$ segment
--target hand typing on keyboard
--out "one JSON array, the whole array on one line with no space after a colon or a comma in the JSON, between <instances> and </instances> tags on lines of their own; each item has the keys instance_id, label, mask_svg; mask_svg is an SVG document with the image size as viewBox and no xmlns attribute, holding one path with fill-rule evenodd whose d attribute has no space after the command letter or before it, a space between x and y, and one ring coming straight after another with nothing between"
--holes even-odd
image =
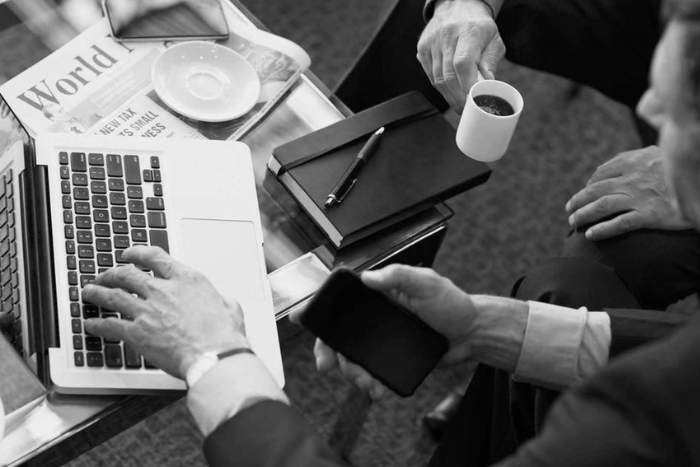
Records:
<instances>
[{"instance_id":1,"label":"hand typing on keyboard","mask_svg":"<svg viewBox=\"0 0 700 467\"><path fill-rule=\"evenodd\" d=\"M85 328L89 333L109 339L125 342L152 363L175 377L184 378L188 367L204 352L218 352L239 347L249 347L245 334L243 315L238 303L226 301L203 275L175 260L161 249L156 247L138 246L124 250L123 259L135 265L109 269L96 277L94 284L87 284L82 291L83 300L120 313L130 319L106 318L92 318L85 321ZM155 277L139 269L153 270Z\"/></svg>"}]
</instances>

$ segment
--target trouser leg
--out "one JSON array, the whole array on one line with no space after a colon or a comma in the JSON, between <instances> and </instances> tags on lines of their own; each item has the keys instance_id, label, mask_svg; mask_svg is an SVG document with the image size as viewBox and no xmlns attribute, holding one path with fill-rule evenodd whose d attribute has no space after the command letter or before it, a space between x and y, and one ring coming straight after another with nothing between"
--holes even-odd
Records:
<instances>
[{"instance_id":1,"label":"trouser leg","mask_svg":"<svg viewBox=\"0 0 700 467\"><path fill-rule=\"evenodd\" d=\"M605 240L593 242L587 240L584 235L585 228L578 232L571 232L565 241L564 256L571 257L586 257L614 269L640 304L640 308L659 310L664 310L670 305L697 292L700 285L700 234L692 230L673 231L655 230L639 230Z\"/></svg>"},{"instance_id":2,"label":"trouser leg","mask_svg":"<svg viewBox=\"0 0 700 467\"><path fill-rule=\"evenodd\" d=\"M445 110L449 107L437 90L432 86L416 57L418 40L425 26L422 12L425 0L397 0L394 4L386 18L359 57L337 87L335 93L351 110L357 112L412 90L419 90L441 110Z\"/></svg>"}]
</instances>

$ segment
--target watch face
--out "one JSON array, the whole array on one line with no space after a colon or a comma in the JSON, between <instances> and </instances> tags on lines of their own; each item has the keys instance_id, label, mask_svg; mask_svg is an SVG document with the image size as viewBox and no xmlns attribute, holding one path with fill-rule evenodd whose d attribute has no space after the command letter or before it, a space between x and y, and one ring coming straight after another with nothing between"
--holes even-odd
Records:
<instances>
[{"instance_id":1,"label":"watch face","mask_svg":"<svg viewBox=\"0 0 700 467\"><path fill-rule=\"evenodd\" d=\"M218 357L216 353L210 352L205 352L197 358L187 371L185 378L188 388L190 388L210 369L219 361Z\"/></svg>"}]
</instances>

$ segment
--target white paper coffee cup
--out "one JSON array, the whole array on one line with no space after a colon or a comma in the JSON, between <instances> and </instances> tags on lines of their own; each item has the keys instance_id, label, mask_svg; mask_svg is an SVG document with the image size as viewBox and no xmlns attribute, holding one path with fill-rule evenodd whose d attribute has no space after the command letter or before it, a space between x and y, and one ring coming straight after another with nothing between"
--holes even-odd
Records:
<instances>
[{"instance_id":1,"label":"white paper coffee cup","mask_svg":"<svg viewBox=\"0 0 700 467\"><path fill-rule=\"evenodd\" d=\"M460 120L456 136L456 143L462 152L473 159L485 162L491 162L500 159L506 152L522 111L524 104L521 94L513 87L505 82L494 80L482 80L473 85L467 97L467 101ZM474 102L474 98L482 95L490 95L502 98L512 106L514 114L506 116L494 115L483 110Z\"/></svg>"}]
</instances>

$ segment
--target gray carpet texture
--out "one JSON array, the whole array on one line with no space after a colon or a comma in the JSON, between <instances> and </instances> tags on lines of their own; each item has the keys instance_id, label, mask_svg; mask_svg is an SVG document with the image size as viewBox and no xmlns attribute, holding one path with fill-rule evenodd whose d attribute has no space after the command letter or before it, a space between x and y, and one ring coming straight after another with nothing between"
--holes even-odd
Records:
<instances>
[{"instance_id":1,"label":"gray carpet texture","mask_svg":"<svg viewBox=\"0 0 700 467\"><path fill-rule=\"evenodd\" d=\"M586 88L576 88L565 80L504 63L498 77L512 84L523 93L526 105L510 149L504 158L493 165L494 171L489 183L447 202L456 212L434 268L469 292L507 295L515 279L541 260L558 253L567 230L564 204L585 182L596 166L620 152L639 145L629 110ZM436 405L455 383L462 381L469 372L467 368L440 369L430 376L414 397L407 399L392 396L372 405L354 393L350 385L337 374L320 375L315 371L311 336L302 332L282 345L288 393L293 404L333 445L344 446L351 463L363 466L425 466L435 445L421 424L421 415ZM312 71L332 89L365 44L384 5L380 0L244 0L245 4L274 32L294 40L308 51L313 60ZM200 450L202 439L181 401L69 463L70 467L205 466ZM366 413L367 417L363 425L336 427L337 418L352 420L351 414Z\"/></svg>"}]
</instances>

